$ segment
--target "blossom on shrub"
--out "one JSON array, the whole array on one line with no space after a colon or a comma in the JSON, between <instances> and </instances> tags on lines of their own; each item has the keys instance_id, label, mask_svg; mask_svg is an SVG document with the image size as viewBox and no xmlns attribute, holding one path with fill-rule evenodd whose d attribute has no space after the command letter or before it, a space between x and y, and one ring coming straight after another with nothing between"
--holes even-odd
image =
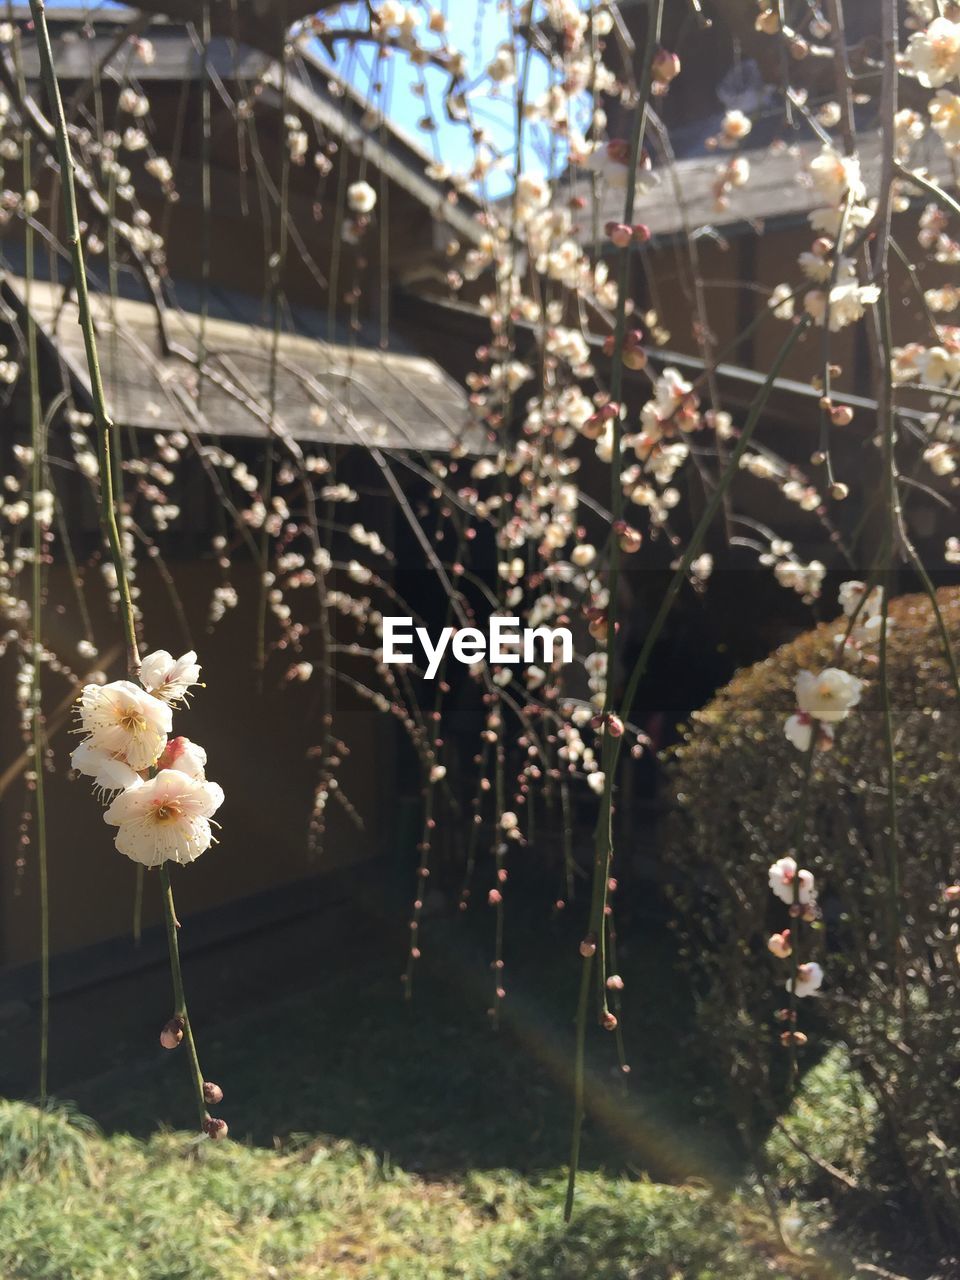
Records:
<instances>
[{"instance_id":1,"label":"blossom on shrub","mask_svg":"<svg viewBox=\"0 0 960 1280\"><path fill-rule=\"evenodd\" d=\"M830 667L817 674L809 671L802 671L797 675L795 687L798 707L803 712L817 720L829 723L837 723L845 719L851 709L859 703L862 691L862 680L838 668Z\"/></svg>"},{"instance_id":2,"label":"blossom on shrub","mask_svg":"<svg viewBox=\"0 0 960 1280\"><path fill-rule=\"evenodd\" d=\"M876 586L867 596L867 585L861 581L855 580L848 580L841 584L838 594L839 602L846 616L851 617L859 611L859 616L870 618L880 613L882 606L882 588Z\"/></svg>"},{"instance_id":3,"label":"blossom on shrub","mask_svg":"<svg viewBox=\"0 0 960 1280\"><path fill-rule=\"evenodd\" d=\"M771 890L783 903L792 904L795 898L802 905L813 904L816 900L814 876L809 870L801 869L798 874L796 860L786 855L771 865L768 872L768 882ZM799 889L795 890L794 882L799 873Z\"/></svg>"},{"instance_id":4,"label":"blossom on shrub","mask_svg":"<svg viewBox=\"0 0 960 1280\"><path fill-rule=\"evenodd\" d=\"M796 989L795 994L799 999L814 994L822 985L824 974L820 965L815 962L809 962L798 966L796 977ZM788 991L793 991L794 987L793 979L789 978L785 984Z\"/></svg>"},{"instance_id":5,"label":"blossom on shrub","mask_svg":"<svg viewBox=\"0 0 960 1280\"><path fill-rule=\"evenodd\" d=\"M792 953L792 947L790 939L790 930L786 929L781 932L771 935L767 944L768 950L776 957L780 959L787 959Z\"/></svg>"},{"instance_id":6,"label":"blossom on shrub","mask_svg":"<svg viewBox=\"0 0 960 1280\"><path fill-rule=\"evenodd\" d=\"M785 723L784 729L785 735L792 745L802 752L810 750L814 724L814 718L807 712L799 711L789 717ZM828 749L833 745L834 731L832 725L822 722L818 726L818 746L822 749Z\"/></svg>"}]
</instances>

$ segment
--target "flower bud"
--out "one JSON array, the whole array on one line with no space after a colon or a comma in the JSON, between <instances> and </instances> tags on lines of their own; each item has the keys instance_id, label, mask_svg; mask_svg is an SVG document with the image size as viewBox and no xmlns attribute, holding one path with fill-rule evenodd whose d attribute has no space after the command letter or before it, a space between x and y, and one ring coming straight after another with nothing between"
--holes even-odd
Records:
<instances>
[{"instance_id":1,"label":"flower bud","mask_svg":"<svg viewBox=\"0 0 960 1280\"><path fill-rule=\"evenodd\" d=\"M665 49L661 48L654 57L652 64L652 75L655 82L659 84L668 84L680 74L681 64L678 55Z\"/></svg>"},{"instance_id":2,"label":"flower bud","mask_svg":"<svg viewBox=\"0 0 960 1280\"><path fill-rule=\"evenodd\" d=\"M582 957L589 958L595 955L596 951L596 941L591 935L582 940L579 946L579 950Z\"/></svg>"},{"instance_id":3,"label":"flower bud","mask_svg":"<svg viewBox=\"0 0 960 1280\"><path fill-rule=\"evenodd\" d=\"M786 1030L780 1034L780 1042L785 1047L790 1047L791 1044L797 1047L801 1047L807 1044L808 1038L806 1034L800 1031L792 1030Z\"/></svg>"},{"instance_id":4,"label":"flower bud","mask_svg":"<svg viewBox=\"0 0 960 1280\"><path fill-rule=\"evenodd\" d=\"M854 416L853 409L848 405L833 405L829 410L832 423L836 426L841 427L849 425L852 421Z\"/></svg>"},{"instance_id":5,"label":"flower bud","mask_svg":"<svg viewBox=\"0 0 960 1280\"><path fill-rule=\"evenodd\" d=\"M621 550L626 554L633 554L639 551L642 545L643 539L641 532L633 528L628 526L619 533L618 539Z\"/></svg>"},{"instance_id":6,"label":"flower bud","mask_svg":"<svg viewBox=\"0 0 960 1280\"><path fill-rule=\"evenodd\" d=\"M183 1019L178 1016L167 1021L160 1034L160 1042L163 1049L172 1050L177 1048L183 1039L185 1023Z\"/></svg>"},{"instance_id":7,"label":"flower bud","mask_svg":"<svg viewBox=\"0 0 960 1280\"><path fill-rule=\"evenodd\" d=\"M218 1140L225 1139L228 1135L228 1127L226 1122L222 1119L207 1116L204 1120L202 1128L204 1133L213 1140Z\"/></svg>"},{"instance_id":8,"label":"flower bud","mask_svg":"<svg viewBox=\"0 0 960 1280\"><path fill-rule=\"evenodd\" d=\"M633 237L632 228L627 224L615 222L607 222L605 230L608 237L615 246L619 248L625 248L630 244Z\"/></svg>"},{"instance_id":9,"label":"flower bud","mask_svg":"<svg viewBox=\"0 0 960 1280\"><path fill-rule=\"evenodd\" d=\"M780 933L774 933L768 940L767 946L769 951L776 957L780 959L785 959L792 954L792 947L790 935L790 930L786 929Z\"/></svg>"},{"instance_id":10,"label":"flower bud","mask_svg":"<svg viewBox=\"0 0 960 1280\"><path fill-rule=\"evenodd\" d=\"M619 991L624 990L624 983L622 977L616 974L608 976L606 983L607 989Z\"/></svg>"},{"instance_id":11,"label":"flower bud","mask_svg":"<svg viewBox=\"0 0 960 1280\"><path fill-rule=\"evenodd\" d=\"M204 1102L208 1105L217 1105L223 1100L223 1092L220 1086L215 1083L208 1081L204 1081L202 1088Z\"/></svg>"},{"instance_id":12,"label":"flower bud","mask_svg":"<svg viewBox=\"0 0 960 1280\"><path fill-rule=\"evenodd\" d=\"M604 1014L602 1020L602 1025L605 1030L610 1031L614 1031L618 1025L618 1021L615 1015L608 1010Z\"/></svg>"}]
</instances>

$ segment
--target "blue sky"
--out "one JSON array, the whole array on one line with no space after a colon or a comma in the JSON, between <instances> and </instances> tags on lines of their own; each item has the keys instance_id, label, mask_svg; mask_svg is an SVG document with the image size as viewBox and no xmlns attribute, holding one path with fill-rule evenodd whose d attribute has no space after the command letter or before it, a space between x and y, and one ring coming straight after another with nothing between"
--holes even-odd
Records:
<instances>
[{"instance_id":1,"label":"blue sky","mask_svg":"<svg viewBox=\"0 0 960 1280\"><path fill-rule=\"evenodd\" d=\"M417 127L425 112L425 102L412 90L418 75L404 54L395 56L389 117L430 152L436 151L440 159L456 172L469 168L474 151L466 125L449 123L442 108L442 92L447 79L435 70L428 70L425 76L437 129L434 135ZM496 50L498 44L509 38L509 9L504 9L498 0L431 0L431 4L447 16L450 43L466 54L473 75L479 75ZM515 86L507 86L499 100L479 91L470 96L479 123L488 131L497 149L515 151ZM369 93L371 74L371 46L359 46L352 57L343 43L332 65L364 95ZM528 124L524 130L523 170L541 173L548 167L542 132ZM363 3L344 4L331 18L331 25L361 27L366 25L366 9ZM536 56L531 65L527 95L532 100L543 93L549 81L545 61ZM504 171L495 171L488 177L487 194L495 199L512 189L513 163ZM89 9L121 7L112 0L104 0L100 5L92 4ZM327 61L327 53L317 42L317 52Z\"/></svg>"},{"instance_id":2,"label":"blue sky","mask_svg":"<svg viewBox=\"0 0 960 1280\"><path fill-rule=\"evenodd\" d=\"M389 111L389 118L418 140L423 148L435 152L454 172L468 169L474 152L466 125L449 123L442 108L442 93L448 79L436 70L427 70L425 76L433 118L438 122L435 134L417 128L425 113L425 102L412 91L419 75L404 54L395 55ZM505 12L495 0L433 0L434 5L448 17L449 42L465 54L473 74L480 74L500 43L509 38L509 11ZM470 96L478 123L488 131L497 149L515 151L515 86L506 86L500 98L491 97L482 86ZM368 94L371 80L371 46L360 47L351 57L344 43L333 65L363 94ZM547 167L542 145L536 146L539 130L526 125L523 170L541 172ZM545 92L548 71L542 58L536 57L531 67L527 93L530 100ZM486 192L494 199L512 189L512 163L507 170L490 173ZM360 3L343 6L337 26L365 26L365 7ZM437 38L427 35L423 43L433 42Z\"/></svg>"}]
</instances>

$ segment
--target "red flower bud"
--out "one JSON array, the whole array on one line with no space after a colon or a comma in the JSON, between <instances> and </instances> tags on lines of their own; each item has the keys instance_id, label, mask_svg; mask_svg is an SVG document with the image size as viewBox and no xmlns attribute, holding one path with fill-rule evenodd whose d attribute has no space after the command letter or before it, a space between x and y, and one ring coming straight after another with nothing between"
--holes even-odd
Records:
<instances>
[{"instance_id":1,"label":"red flower bud","mask_svg":"<svg viewBox=\"0 0 960 1280\"><path fill-rule=\"evenodd\" d=\"M606 234L614 245L619 248L625 248L631 243L633 236L632 228L628 224L614 222L610 222L605 226Z\"/></svg>"},{"instance_id":2,"label":"red flower bud","mask_svg":"<svg viewBox=\"0 0 960 1280\"><path fill-rule=\"evenodd\" d=\"M225 1139L228 1135L228 1127L226 1122L221 1119L207 1116L204 1120L202 1128L204 1133L213 1140L220 1140Z\"/></svg>"}]
</instances>

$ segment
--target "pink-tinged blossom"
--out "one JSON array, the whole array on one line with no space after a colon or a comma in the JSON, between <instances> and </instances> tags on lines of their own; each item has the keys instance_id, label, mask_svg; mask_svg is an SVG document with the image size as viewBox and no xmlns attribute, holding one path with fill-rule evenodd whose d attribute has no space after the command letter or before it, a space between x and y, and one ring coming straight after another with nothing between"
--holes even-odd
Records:
<instances>
[{"instance_id":1,"label":"pink-tinged blossom","mask_svg":"<svg viewBox=\"0 0 960 1280\"><path fill-rule=\"evenodd\" d=\"M213 837L209 820L223 802L223 791L217 784L192 778L177 769L163 769L154 778L127 789L118 796L104 813L105 822L118 828L115 840L117 850L143 866L154 867L168 861L187 863L194 861L210 846Z\"/></svg>"},{"instance_id":2,"label":"pink-tinged blossom","mask_svg":"<svg viewBox=\"0 0 960 1280\"><path fill-rule=\"evenodd\" d=\"M802 905L811 904L815 898L815 890L814 877L810 871L803 869L799 870L799 889L795 891L794 882L798 874L796 861L791 857L785 856L770 866L768 873L768 881L771 891L782 901L787 904L792 904L795 899Z\"/></svg>"},{"instance_id":3,"label":"pink-tinged blossom","mask_svg":"<svg viewBox=\"0 0 960 1280\"><path fill-rule=\"evenodd\" d=\"M768 940L767 946L772 955L780 959L787 959L792 953L792 947L790 939L790 930L786 929L781 932L772 934Z\"/></svg>"},{"instance_id":4,"label":"pink-tinged blossom","mask_svg":"<svg viewBox=\"0 0 960 1280\"><path fill-rule=\"evenodd\" d=\"M824 975L821 966L815 962L809 962L798 967L796 977L796 994L799 999L812 995L819 990L822 984ZM789 978L785 984L788 991L793 991L793 979Z\"/></svg>"},{"instance_id":5,"label":"pink-tinged blossom","mask_svg":"<svg viewBox=\"0 0 960 1280\"><path fill-rule=\"evenodd\" d=\"M204 780L207 754L203 748L186 737L178 736L169 741L158 762L158 769L176 769L195 780Z\"/></svg>"},{"instance_id":6,"label":"pink-tinged blossom","mask_svg":"<svg viewBox=\"0 0 960 1280\"><path fill-rule=\"evenodd\" d=\"M117 760L123 760L134 772L153 767L166 745L167 736L172 726L172 713L169 705L128 681L122 680L103 685L86 684L81 693L79 703L79 716L82 731L87 735L87 745Z\"/></svg>"},{"instance_id":7,"label":"pink-tinged blossom","mask_svg":"<svg viewBox=\"0 0 960 1280\"><path fill-rule=\"evenodd\" d=\"M199 682L200 668L194 651L190 651L175 660L167 651L159 650L143 658L140 670L140 681L149 692L169 703L179 702L186 696L190 688Z\"/></svg>"}]
</instances>

